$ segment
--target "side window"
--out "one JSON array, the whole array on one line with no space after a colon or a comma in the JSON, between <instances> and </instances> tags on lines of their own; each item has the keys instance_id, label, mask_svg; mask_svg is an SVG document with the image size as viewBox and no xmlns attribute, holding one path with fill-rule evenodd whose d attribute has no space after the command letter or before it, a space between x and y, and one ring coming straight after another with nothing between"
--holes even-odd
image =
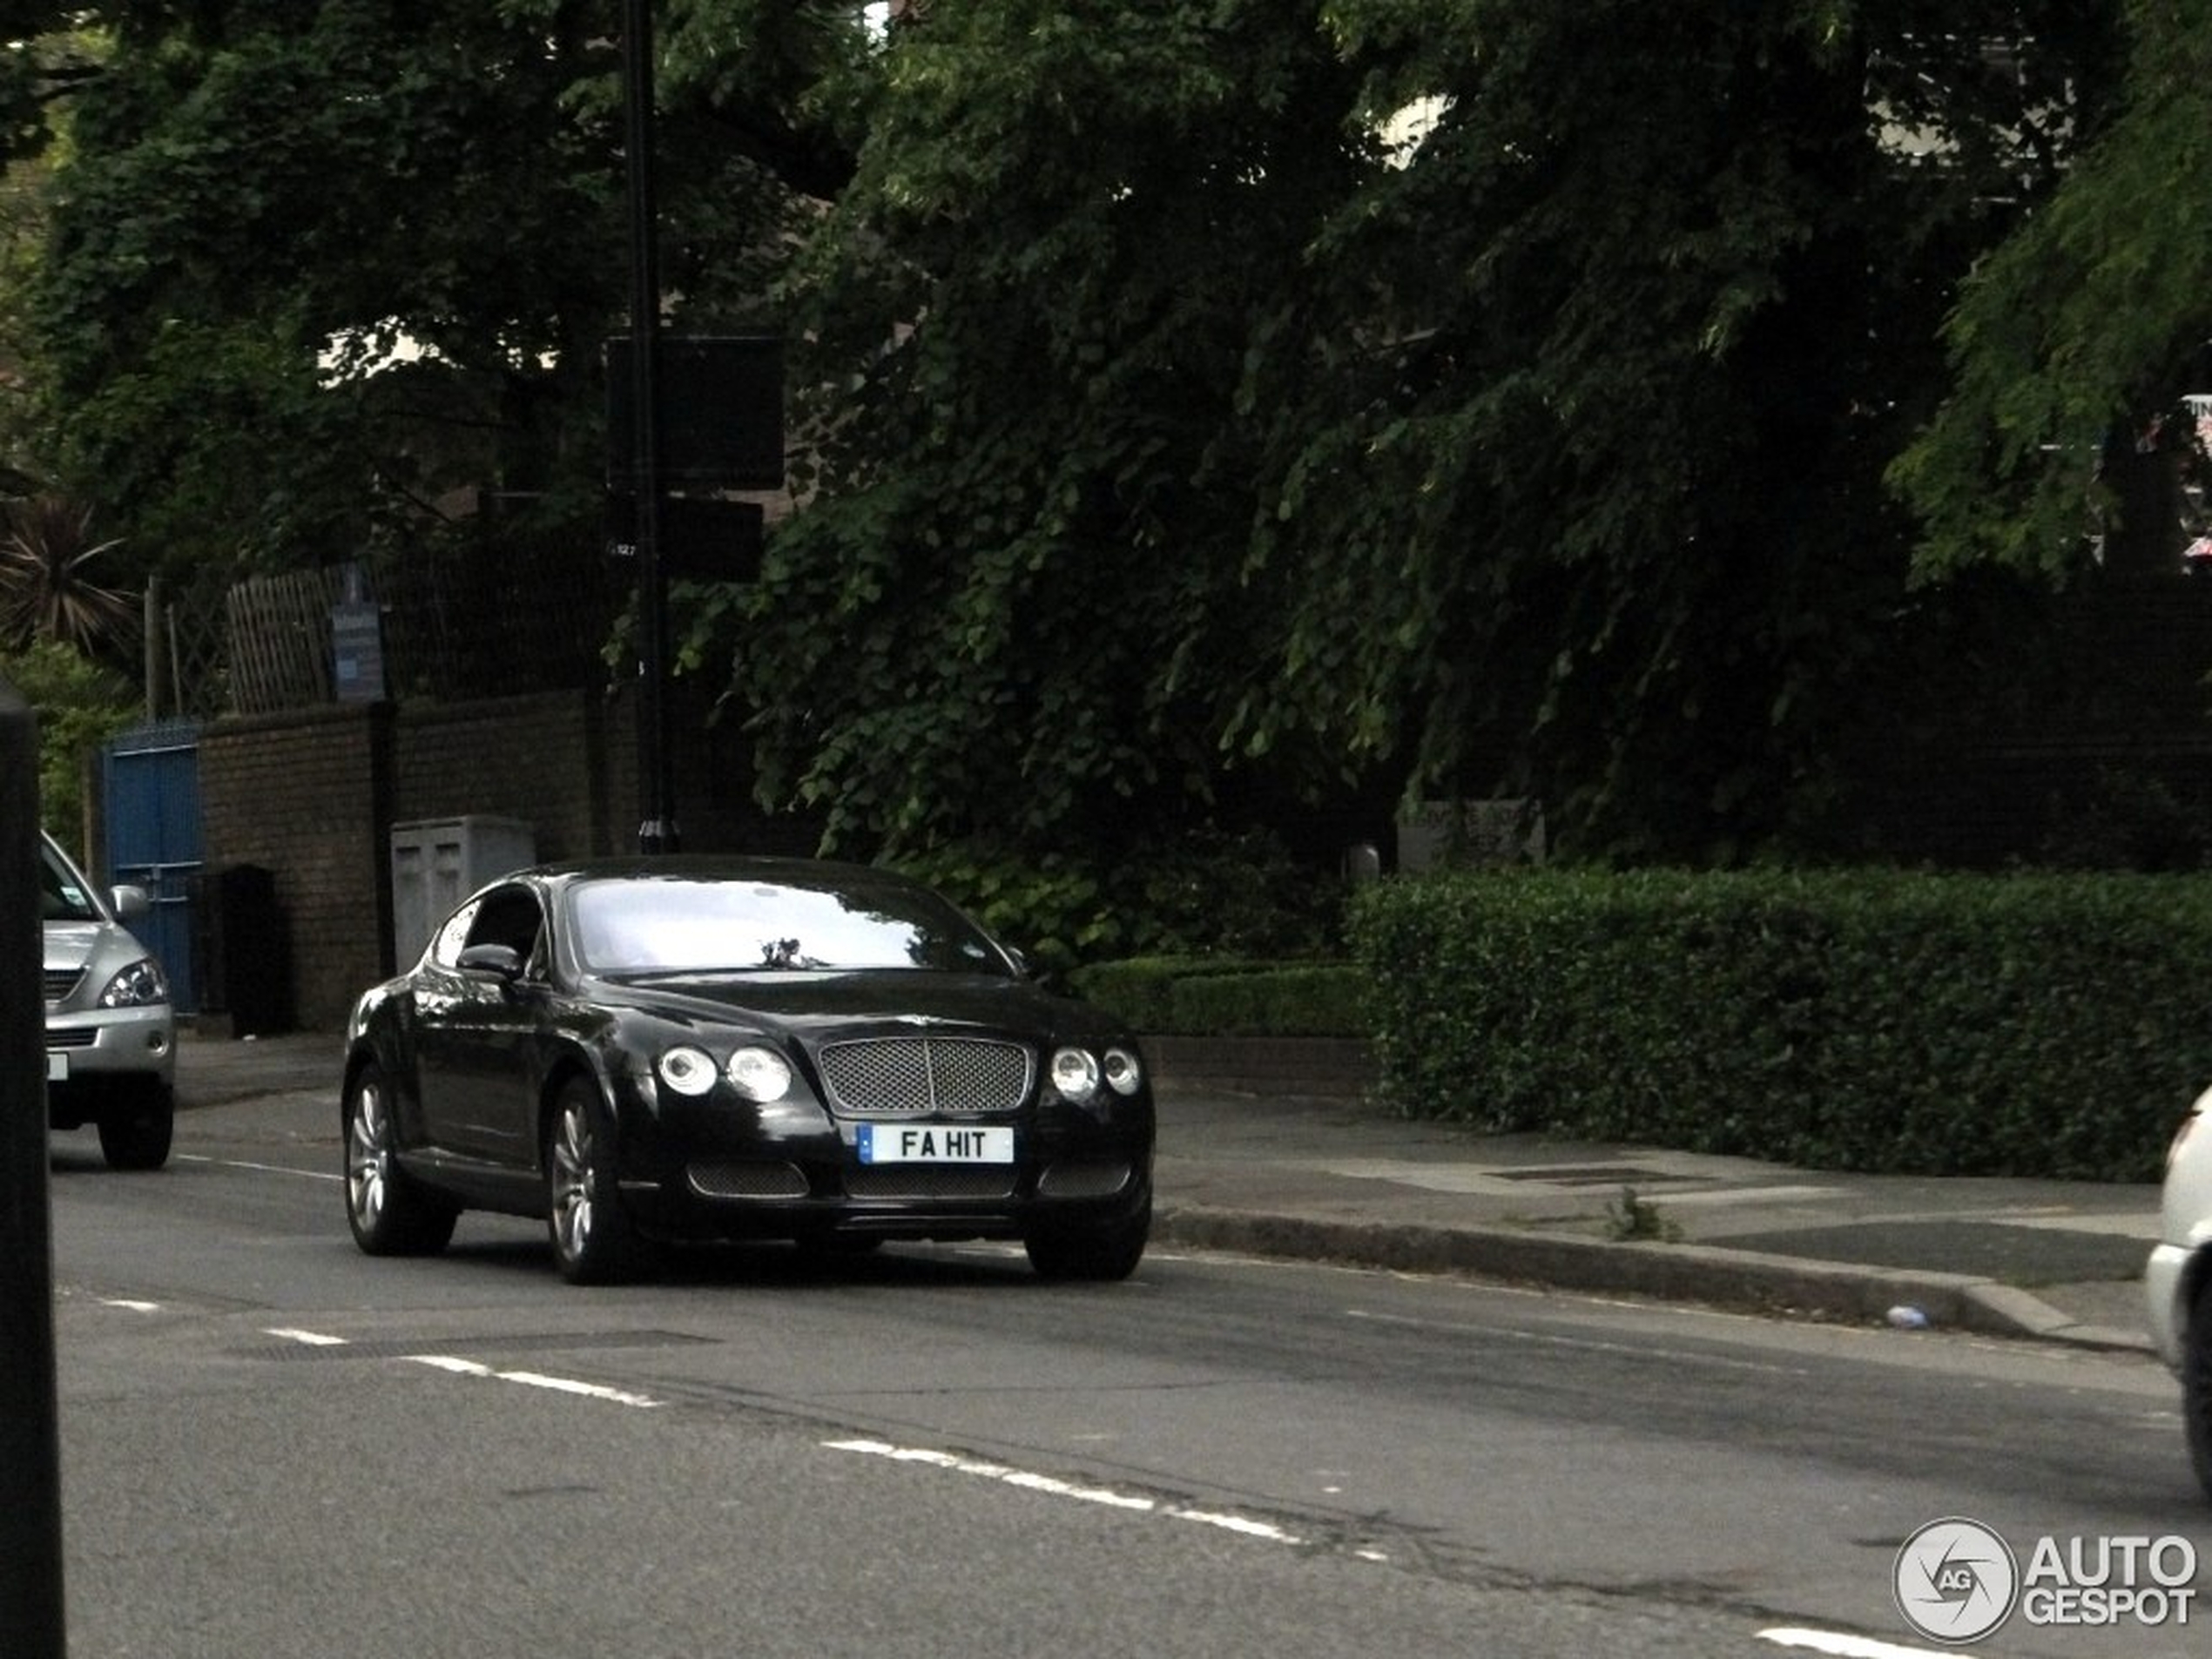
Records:
<instances>
[{"instance_id":1,"label":"side window","mask_svg":"<svg viewBox=\"0 0 2212 1659\"><path fill-rule=\"evenodd\" d=\"M467 931L466 944L498 944L512 948L526 965L533 962L542 930L542 914L536 899L526 887L500 887L483 896L474 922Z\"/></svg>"},{"instance_id":2,"label":"side window","mask_svg":"<svg viewBox=\"0 0 2212 1659\"><path fill-rule=\"evenodd\" d=\"M481 901L473 901L463 906L448 919L434 939L429 954L432 961L440 966L451 968L456 966L459 954L468 942L470 930L482 907Z\"/></svg>"}]
</instances>

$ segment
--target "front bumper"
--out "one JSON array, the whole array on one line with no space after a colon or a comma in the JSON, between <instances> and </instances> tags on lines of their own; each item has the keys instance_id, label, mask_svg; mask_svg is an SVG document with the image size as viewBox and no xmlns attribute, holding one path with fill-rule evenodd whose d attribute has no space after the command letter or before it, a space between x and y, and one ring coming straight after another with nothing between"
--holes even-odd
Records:
<instances>
[{"instance_id":1,"label":"front bumper","mask_svg":"<svg viewBox=\"0 0 2212 1659\"><path fill-rule=\"evenodd\" d=\"M994 1116L931 1118L931 1126L955 1131L989 1123L1013 1128L1015 1152L1012 1163L863 1163L856 1149L858 1120L832 1116L809 1103L734 1111L725 1103L670 1102L664 1095L656 1111L631 1120L624 1143L619 1180L625 1207L649 1234L683 1238L845 1238L888 1239L1015 1238L1061 1229L1109 1228L1134 1221L1150 1206L1153 1126L1150 1099L1119 1104L1113 1122L1068 1107Z\"/></svg>"},{"instance_id":2,"label":"front bumper","mask_svg":"<svg viewBox=\"0 0 2212 1659\"><path fill-rule=\"evenodd\" d=\"M121 1094L170 1089L173 1083L176 1057L174 1021L171 1008L164 1005L49 1016L45 1025L46 1076L52 1118L57 1127L73 1127L97 1112L100 1100Z\"/></svg>"}]
</instances>

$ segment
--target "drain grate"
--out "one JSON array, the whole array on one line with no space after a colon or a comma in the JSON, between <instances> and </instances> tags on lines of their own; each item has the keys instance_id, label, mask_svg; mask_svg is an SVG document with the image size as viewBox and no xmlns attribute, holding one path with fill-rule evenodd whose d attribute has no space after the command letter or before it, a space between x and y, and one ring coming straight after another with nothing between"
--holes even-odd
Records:
<instances>
[{"instance_id":1,"label":"drain grate","mask_svg":"<svg viewBox=\"0 0 2212 1659\"><path fill-rule=\"evenodd\" d=\"M1714 1177L1681 1175L1632 1164L1589 1164L1492 1170L1486 1171L1502 1180L1568 1187L1629 1184L1641 1188L1658 1186L1684 1187L1717 1184Z\"/></svg>"}]
</instances>

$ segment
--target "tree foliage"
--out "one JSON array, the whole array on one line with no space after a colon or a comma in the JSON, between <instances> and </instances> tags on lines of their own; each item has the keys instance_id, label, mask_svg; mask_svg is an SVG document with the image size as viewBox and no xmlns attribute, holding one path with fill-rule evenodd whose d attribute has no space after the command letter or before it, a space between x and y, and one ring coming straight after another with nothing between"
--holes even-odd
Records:
<instances>
[{"instance_id":1,"label":"tree foliage","mask_svg":"<svg viewBox=\"0 0 2212 1659\"><path fill-rule=\"evenodd\" d=\"M2212 184L2212 6L2197 0L2128 0L2125 63L2113 117L2087 135L2086 151L2034 212L1972 273L1945 330L1955 376L1941 409L1896 467L1898 482L1927 522L1919 569L1932 579L1984 561L2061 581L2078 573L2099 532L2122 532L2127 563L2173 571L2181 526L2171 482L2175 461L2200 455L2182 396L2212 391L2212 242L2204 231Z\"/></svg>"},{"instance_id":2,"label":"tree foliage","mask_svg":"<svg viewBox=\"0 0 2212 1659\"><path fill-rule=\"evenodd\" d=\"M130 685L115 672L63 641L41 637L17 644L0 643L0 676L25 698L38 714L40 819L44 826L68 846L78 843L84 830L85 774L102 746L127 724L134 710Z\"/></svg>"},{"instance_id":3,"label":"tree foliage","mask_svg":"<svg viewBox=\"0 0 2212 1659\"><path fill-rule=\"evenodd\" d=\"M624 325L628 277L618 54L606 6L578 1L207 0L188 6L127 1L102 10L111 38L103 72L69 100L69 161L56 174L52 232L31 300L32 341L56 463L114 508L138 544L164 563L280 566L341 557L379 538L421 538L465 509L477 489L541 493L574 525L595 521L601 463L602 342ZM755 157L773 155L774 129L741 151L717 120L723 105L771 112L777 60L752 49L755 17L820 21L834 8L700 0L672 24L664 132L670 285L697 310L760 290L790 200ZM747 71L713 66L698 44L707 34Z\"/></svg>"},{"instance_id":4,"label":"tree foliage","mask_svg":"<svg viewBox=\"0 0 2212 1659\"><path fill-rule=\"evenodd\" d=\"M1339 125L1354 84L1305 6L1022 3L936 7L881 55L854 180L810 246L792 307L815 445L797 481L813 502L774 543L764 583L736 608L742 691L756 715L768 790L823 811L834 839L913 846L985 831L1111 845L1206 807L1221 755L1224 705L1268 668L1241 569L1252 496L1236 401L1254 334L1287 305L1319 215L1361 166L1363 141Z\"/></svg>"},{"instance_id":5,"label":"tree foliage","mask_svg":"<svg viewBox=\"0 0 2212 1659\"><path fill-rule=\"evenodd\" d=\"M2077 475L2046 460L2187 373L2201 260L2188 215L2150 211L2201 187L2203 0L934 0L882 31L844 0L667 0L658 7L663 257L673 322L698 332L774 320L791 342L796 501L757 583L689 590L683 661L725 681L768 805L810 811L846 851L1067 850L1107 867L1211 819L1232 832L1303 800L1383 812L1398 795L1526 793L1545 800L1556 840L1594 855L1723 860L1821 843L1856 755L1911 713L1912 664L1976 590L1952 578L1976 559L2047 560ZM28 24L91 17L98 53L9 60L0 110L26 145L52 126L51 226L28 299L26 347L57 470L141 559L297 564L435 532L466 486L539 492L573 534L590 535L601 484L600 341L623 325L627 269L614 19L605 0L122 0L89 14L24 8Z\"/></svg>"},{"instance_id":6,"label":"tree foliage","mask_svg":"<svg viewBox=\"0 0 2212 1659\"><path fill-rule=\"evenodd\" d=\"M984 831L1123 843L1160 818L1233 788L1275 800L1383 779L1412 792L1538 793L1571 845L1628 856L1725 856L1817 831L1844 732L1894 714L1876 688L1900 635L1911 536L1881 482L1932 381L1936 320L1960 270L2003 224L1992 198L2047 188L2082 107L2064 94L2104 46L2094 8L2053 5L1611 3L1043 4L939 4L882 55L856 175L811 249L796 313L822 351L819 498L779 540L759 592L701 620L728 626L773 792L825 809L834 833L921 840ZM1393 152L1387 121L1409 107L1433 113L1427 136ZM1932 165L1884 131L1906 122L1941 140ZM1992 69L1992 37L2049 47Z\"/></svg>"}]
</instances>

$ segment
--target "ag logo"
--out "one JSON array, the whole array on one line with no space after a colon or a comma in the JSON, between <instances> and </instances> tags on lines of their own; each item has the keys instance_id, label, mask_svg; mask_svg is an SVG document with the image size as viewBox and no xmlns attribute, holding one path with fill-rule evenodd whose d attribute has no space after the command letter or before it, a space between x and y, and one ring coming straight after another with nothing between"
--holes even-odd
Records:
<instances>
[{"instance_id":1,"label":"ag logo","mask_svg":"<svg viewBox=\"0 0 2212 1659\"><path fill-rule=\"evenodd\" d=\"M1922 1636L1948 1645L1977 1642L1998 1629L2013 1612L2020 1591L2020 1568L2011 1548L1995 1530L1971 1519L1955 1517L1931 1522L1913 1533L1900 1548L1892 1569L1895 1602L1907 1623Z\"/></svg>"}]
</instances>

